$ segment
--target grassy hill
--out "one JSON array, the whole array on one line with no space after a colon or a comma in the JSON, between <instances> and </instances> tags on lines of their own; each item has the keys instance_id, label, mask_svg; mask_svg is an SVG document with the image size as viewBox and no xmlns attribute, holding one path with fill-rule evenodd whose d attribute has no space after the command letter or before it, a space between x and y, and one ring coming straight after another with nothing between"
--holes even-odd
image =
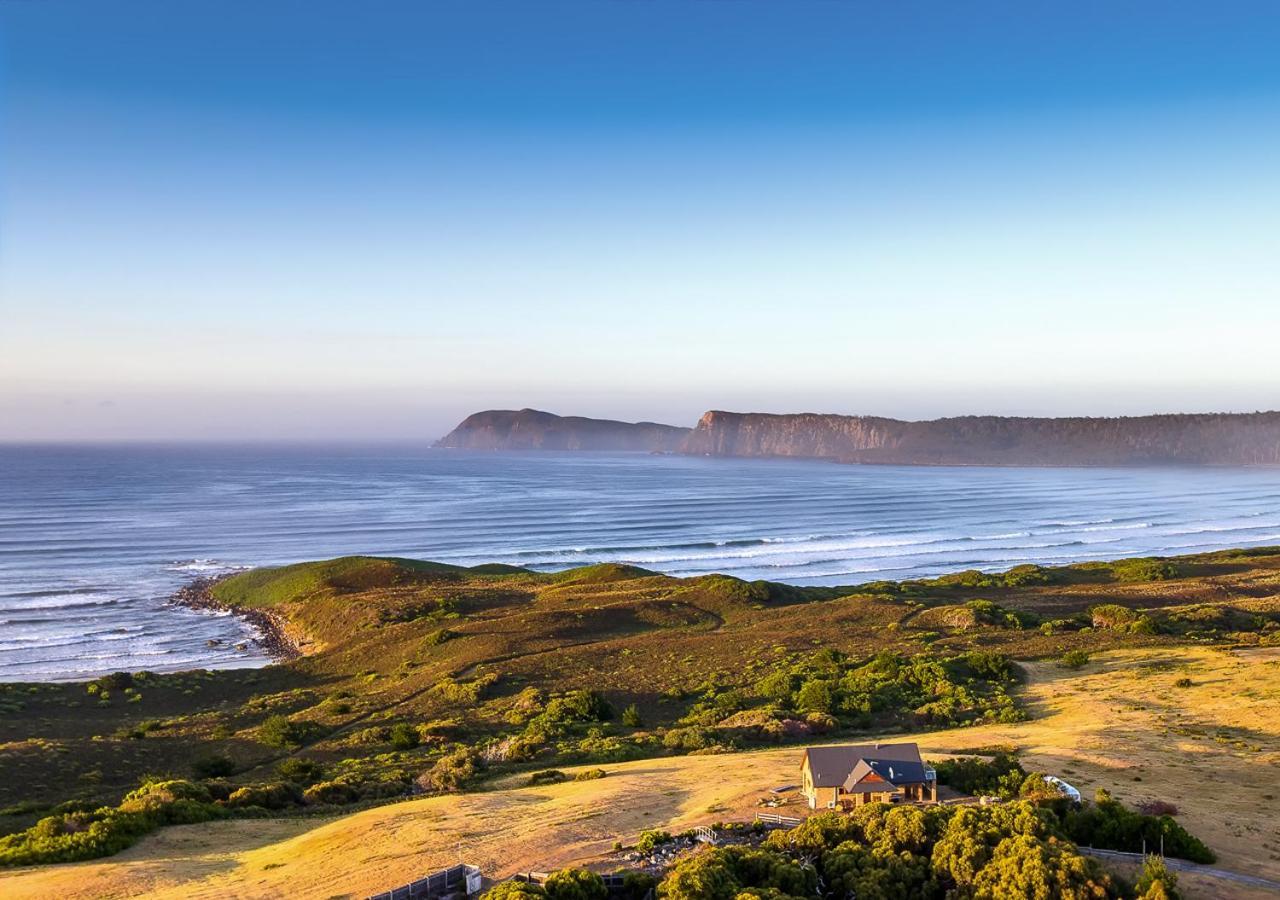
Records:
<instances>
[{"instance_id":1,"label":"grassy hill","mask_svg":"<svg viewBox=\"0 0 1280 900\"><path fill-rule=\"evenodd\" d=\"M568 781L528 787L526 775L507 775L474 792L418 798L330 818L296 817L225 821L163 829L118 856L94 862L0 872L0 894L10 898L209 897L364 897L457 861L459 850L490 877L587 863L607 870L618 862L614 841L633 845L642 829L680 830L721 820L749 820L770 787L795 783L800 750L787 747L723 754L681 756L608 764L605 779L573 780L585 767L564 767ZM1280 880L1280 815L1258 784L1280 761L1280 723L1272 713L1280 691L1280 647L1226 652L1214 647L1187 646L1101 652L1079 672L1061 668L1053 660L1029 664L1022 696L1037 715L1026 723L981 725L901 736L919 742L928 759L990 745L1016 747L1027 769L1059 773L1090 796L1104 787L1131 805L1157 799L1180 807L1179 820L1218 851L1222 867ZM1264 890L1183 874L1178 887L1187 898L1259 898L1274 896ZM793 793L780 813L796 812L800 803Z\"/></svg>"},{"instance_id":2,"label":"grassy hill","mask_svg":"<svg viewBox=\"0 0 1280 900\"><path fill-rule=\"evenodd\" d=\"M867 734L1018 722L1036 709L1022 698L1020 662L1127 649L1254 646L1280 643L1280 548L1158 560L1135 560L1052 569L1023 566L1001 575L966 572L930 581L877 583L853 589L803 588L717 576L678 579L630 567L607 564L544 575L504 566L459 567L400 559L356 557L246 572L210 586L209 601L269 615L305 654L264 670L117 675L86 684L10 685L0 689L0 830L17 834L42 817L54 817L48 838L11 837L16 862L90 856L128 844L79 838L105 819L92 811L104 804L120 813L109 828L143 830L189 818L324 814L410 795L470 788L504 775L561 765L714 752ZM117 807L144 779L153 785Z\"/></svg>"}]
</instances>

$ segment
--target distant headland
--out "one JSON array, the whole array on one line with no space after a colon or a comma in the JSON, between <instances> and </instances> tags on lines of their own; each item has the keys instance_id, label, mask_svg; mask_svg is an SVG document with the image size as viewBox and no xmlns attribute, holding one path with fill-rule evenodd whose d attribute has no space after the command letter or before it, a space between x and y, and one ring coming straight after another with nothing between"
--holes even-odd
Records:
<instances>
[{"instance_id":1,"label":"distant headland","mask_svg":"<svg viewBox=\"0 0 1280 900\"><path fill-rule=\"evenodd\" d=\"M506 450L639 451L732 457L792 457L865 464L1010 466L1280 465L1280 412L1171 414L1125 417L1074 417L1056 418L968 416L922 421L905 421L881 417L820 414L769 414L708 411L692 429L646 422L634 423L558 415L530 409L516 411L494 410L472 414L436 444L445 448Z\"/></svg>"}]
</instances>

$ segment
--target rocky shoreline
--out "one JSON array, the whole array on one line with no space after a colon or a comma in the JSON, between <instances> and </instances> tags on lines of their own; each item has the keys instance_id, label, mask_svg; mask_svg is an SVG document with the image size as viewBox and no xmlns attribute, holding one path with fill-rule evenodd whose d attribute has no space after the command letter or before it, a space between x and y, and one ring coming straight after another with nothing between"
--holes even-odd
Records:
<instances>
[{"instance_id":1,"label":"rocky shoreline","mask_svg":"<svg viewBox=\"0 0 1280 900\"><path fill-rule=\"evenodd\" d=\"M303 656L302 648L287 634L283 619L276 614L264 610L234 606L218 600L212 593L212 587L235 573L224 575L198 578L179 589L168 599L169 604L191 609L229 612L252 625L260 635L253 642L278 661L287 661Z\"/></svg>"}]
</instances>

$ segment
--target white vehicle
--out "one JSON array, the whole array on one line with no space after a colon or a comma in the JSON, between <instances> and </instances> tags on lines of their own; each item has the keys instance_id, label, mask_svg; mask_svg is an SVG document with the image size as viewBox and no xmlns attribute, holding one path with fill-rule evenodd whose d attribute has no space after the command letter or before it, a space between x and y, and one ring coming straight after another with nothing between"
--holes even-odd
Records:
<instances>
[{"instance_id":1,"label":"white vehicle","mask_svg":"<svg viewBox=\"0 0 1280 900\"><path fill-rule=\"evenodd\" d=\"M1062 794L1072 801L1077 803L1081 802L1081 795L1078 789L1066 782L1055 776L1049 775L1044 778L1046 783L1056 786Z\"/></svg>"}]
</instances>

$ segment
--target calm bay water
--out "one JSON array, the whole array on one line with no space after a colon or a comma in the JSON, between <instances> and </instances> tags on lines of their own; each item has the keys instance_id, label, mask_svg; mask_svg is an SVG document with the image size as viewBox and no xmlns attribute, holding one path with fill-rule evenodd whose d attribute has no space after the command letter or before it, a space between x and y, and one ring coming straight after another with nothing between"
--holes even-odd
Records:
<instances>
[{"instance_id":1,"label":"calm bay water","mask_svg":"<svg viewBox=\"0 0 1280 900\"><path fill-rule=\"evenodd\" d=\"M263 664L247 626L234 618L168 607L164 599L196 575L354 553L391 554L465 564L496 561L550 570L600 561L623 561L678 575L717 572L803 584L850 584L883 578L912 578L969 568L999 570L1024 562L1051 563L1280 543L1280 469L1019 469L856 467L804 461L728 460L622 454L485 454L415 448L49 447L0 447L0 680L87 677L124 668L161 670Z\"/></svg>"}]
</instances>

